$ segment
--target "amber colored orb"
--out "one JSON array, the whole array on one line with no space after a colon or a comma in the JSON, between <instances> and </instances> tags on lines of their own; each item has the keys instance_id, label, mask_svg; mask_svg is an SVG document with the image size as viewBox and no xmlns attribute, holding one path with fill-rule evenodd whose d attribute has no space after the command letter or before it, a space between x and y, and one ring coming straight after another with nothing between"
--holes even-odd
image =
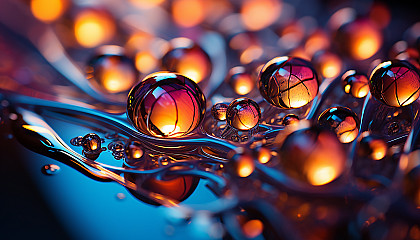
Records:
<instances>
[{"instance_id":1,"label":"amber colored orb","mask_svg":"<svg viewBox=\"0 0 420 240\"><path fill-rule=\"evenodd\" d=\"M195 82L198 83L205 79L208 79L212 71L212 67L211 60L208 54L198 45L191 40L186 38L177 38L170 41L170 45L169 49L166 54L162 58L161 65L163 70L165 70L179 73L191 79Z\"/></svg>"},{"instance_id":2,"label":"amber colored orb","mask_svg":"<svg viewBox=\"0 0 420 240\"><path fill-rule=\"evenodd\" d=\"M239 130L250 130L258 124L261 117L261 112L259 106L256 102L251 99L247 98L238 98L231 102L227 108L226 117L227 123L231 126Z\"/></svg>"},{"instance_id":3,"label":"amber colored orb","mask_svg":"<svg viewBox=\"0 0 420 240\"><path fill-rule=\"evenodd\" d=\"M318 92L319 81L317 73L308 61L298 58L284 56L286 57L278 57L271 60L263 67L259 75L259 89L261 94L267 102L277 107L285 109L299 108L309 103L314 99Z\"/></svg>"},{"instance_id":4,"label":"amber colored orb","mask_svg":"<svg viewBox=\"0 0 420 240\"><path fill-rule=\"evenodd\" d=\"M227 104L223 103L216 103L216 104L212 106L211 111L211 115L212 113L213 118L219 121L225 121L226 119L226 113L228 106Z\"/></svg>"},{"instance_id":5,"label":"amber colored orb","mask_svg":"<svg viewBox=\"0 0 420 240\"><path fill-rule=\"evenodd\" d=\"M146 134L159 137L178 137L187 134L195 129L199 124L203 118L205 113L206 100L204 95L199 88L193 81L186 77L176 73L164 72L158 72L148 76L131 90L128 97L127 108L127 113L130 120L137 129Z\"/></svg>"},{"instance_id":6,"label":"amber colored orb","mask_svg":"<svg viewBox=\"0 0 420 240\"><path fill-rule=\"evenodd\" d=\"M318 125L323 128L326 128L335 132L340 142L344 143L348 143L353 141L357 137L359 132L358 127L359 129L359 120L357 116L353 111L348 108L339 106L337 107L332 107L327 109L321 113L318 119Z\"/></svg>"},{"instance_id":7,"label":"amber colored orb","mask_svg":"<svg viewBox=\"0 0 420 240\"><path fill-rule=\"evenodd\" d=\"M361 73L359 73L354 70L348 70L347 72L343 74L342 79L342 86L345 93L350 94L354 97L357 98L362 98L366 96L368 94L369 90L368 79L366 75Z\"/></svg>"},{"instance_id":8,"label":"amber colored orb","mask_svg":"<svg viewBox=\"0 0 420 240\"><path fill-rule=\"evenodd\" d=\"M372 72L369 82L369 86L372 96L376 98L379 101L391 107L400 107L408 105L417 100L420 94L420 75L418 70L413 65L406 61L396 60L388 61L379 64Z\"/></svg>"},{"instance_id":9,"label":"amber colored orb","mask_svg":"<svg viewBox=\"0 0 420 240\"><path fill-rule=\"evenodd\" d=\"M252 77L252 76L244 67L240 66L230 69L230 70L227 77L227 81L228 83L237 94L241 95L245 95L252 91L254 89L255 85L255 81Z\"/></svg>"},{"instance_id":10,"label":"amber colored orb","mask_svg":"<svg viewBox=\"0 0 420 240\"><path fill-rule=\"evenodd\" d=\"M370 132L364 132L363 134L362 132L357 152L358 155L362 157L366 157L370 158L374 160L380 160L384 158L386 156L388 148L387 144L383 139L378 136L370 134L368 133Z\"/></svg>"},{"instance_id":11,"label":"amber colored orb","mask_svg":"<svg viewBox=\"0 0 420 240\"><path fill-rule=\"evenodd\" d=\"M112 93L116 93L125 92L131 89L137 80L138 72L132 59L124 55L123 49L117 46L105 46L98 49L95 55L90 59L86 70L87 78L93 87L103 92Z\"/></svg>"},{"instance_id":12,"label":"amber colored orb","mask_svg":"<svg viewBox=\"0 0 420 240\"><path fill-rule=\"evenodd\" d=\"M279 162L280 170L293 179L316 186L326 184L338 178L342 174L345 169L346 163L346 157L345 152L337 138L330 131L312 127L314 128L305 129L296 131L290 134L285 140L279 151Z\"/></svg>"}]
</instances>

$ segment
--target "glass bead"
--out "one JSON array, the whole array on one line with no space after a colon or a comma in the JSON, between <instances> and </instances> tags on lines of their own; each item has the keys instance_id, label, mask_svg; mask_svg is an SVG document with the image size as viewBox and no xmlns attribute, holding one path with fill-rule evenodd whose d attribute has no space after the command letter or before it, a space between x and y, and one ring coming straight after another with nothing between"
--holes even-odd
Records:
<instances>
[{"instance_id":1,"label":"glass bead","mask_svg":"<svg viewBox=\"0 0 420 240\"><path fill-rule=\"evenodd\" d=\"M345 93L350 94L354 97L358 98L362 98L366 96L368 94L369 90L368 79L366 75L361 73L358 73L354 70L348 70L347 72L343 74L342 79L342 86L344 90Z\"/></svg>"},{"instance_id":2,"label":"glass bead","mask_svg":"<svg viewBox=\"0 0 420 240\"><path fill-rule=\"evenodd\" d=\"M231 69L228 74L227 79L228 84L229 84L236 93L240 95L245 95L252 91L253 90L255 86L255 82L250 73L248 73L244 67L240 66Z\"/></svg>"},{"instance_id":3,"label":"glass bead","mask_svg":"<svg viewBox=\"0 0 420 240\"><path fill-rule=\"evenodd\" d=\"M359 156L366 157L370 158L374 160L379 160L383 159L386 155L388 147L386 142L378 136L367 133L369 132L364 132L361 139L360 140L357 152Z\"/></svg>"},{"instance_id":4,"label":"glass bead","mask_svg":"<svg viewBox=\"0 0 420 240\"><path fill-rule=\"evenodd\" d=\"M88 65L86 70L87 78L93 87L100 91L107 93L118 93L125 92L131 89L133 85L137 82L138 72L132 59L126 56L122 48L117 46L103 46L97 50L94 56L88 61Z\"/></svg>"},{"instance_id":5,"label":"glass bead","mask_svg":"<svg viewBox=\"0 0 420 240\"><path fill-rule=\"evenodd\" d=\"M238 130L249 130L253 128L258 124L261 117L261 113L259 105L251 99L247 98L239 98L232 101L229 105L227 109L226 116L227 124L232 127Z\"/></svg>"},{"instance_id":6,"label":"glass bead","mask_svg":"<svg viewBox=\"0 0 420 240\"><path fill-rule=\"evenodd\" d=\"M345 152L342 146L335 136L328 130L312 127L313 128L299 130L288 135L280 149L279 154L279 162L280 170L290 177L301 182L307 183L315 186L327 184L341 176L346 166L346 157Z\"/></svg>"},{"instance_id":7,"label":"glass bead","mask_svg":"<svg viewBox=\"0 0 420 240\"><path fill-rule=\"evenodd\" d=\"M340 142L344 143L348 143L353 141L357 136L359 132L358 127L359 129L359 120L357 116L353 111L349 109L344 107L339 106L337 107L332 107L327 109L321 113L318 119L318 125L323 128L331 130L335 132Z\"/></svg>"},{"instance_id":8,"label":"glass bead","mask_svg":"<svg viewBox=\"0 0 420 240\"><path fill-rule=\"evenodd\" d=\"M251 152L250 153L247 149L240 147L238 148L230 151L227 156L229 160L229 162L227 166L230 171L234 174L240 177L247 177L251 175L255 168L254 159Z\"/></svg>"},{"instance_id":9,"label":"glass bead","mask_svg":"<svg viewBox=\"0 0 420 240\"><path fill-rule=\"evenodd\" d=\"M225 121L226 119L226 113L228 106L227 104L223 103L216 103L211 109L211 113L214 119L218 120L219 121Z\"/></svg>"},{"instance_id":10,"label":"glass bead","mask_svg":"<svg viewBox=\"0 0 420 240\"><path fill-rule=\"evenodd\" d=\"M299 121L299 117L294 114L287 114L287 115L283 117L282 122L282 124L286 126L291 125L296 125Z\"/></svg>"},{"instance_id":11,"label":"glass bead","mask_svg":"<svg viewBox=\"0 0 420 240\"><path fill-rule=\"evenodd\" d=\"M317 73L308 61L299 58L283 56L275 58L269 61L262 69L259 76L259 89L261 94L267 102L277 107L285 109L299 108L309 103L314 99L318 92L319 81Z\"/></svg>"},{"instance_id":12,"label":"glass bead","mask_svg":"<svg viewBox=\"0 0 420 240\"><path fill-rule=\"evenodd\" d=\"M205 97L198 86L190 79L180 74L167 72L158 72L148 76L131 90L128 97L127 108L127 113L129 118L135 127L140 131L146 134L159 137L178 137L189 133L197 127L203 118L205 113L206 101Z\"/></svg>"},{"instance_id":13,"label":"glass bead","mask_svg":"<svg viewBox=\"0 0 420 240\"><path fill-rule=\"evenodd\" d=\"M163 70L165 70L179 73L191 79L195 82L198 83L205 79L209 78L212 71L212 67L211 60L208 54L198 45L191 40L186 38L177 38L170 41L169 49L166 54L162 57L161 65Z\"/></svg>"},{"instance_id":14,"label":"glass bead","mask_svg":"<svg viewBox=\"0 0 420 240\"><path fill-rule=\"evenodd\" d=\"M420 95L419 88L420 90L420 75L418 70L413 65L406 61L396 60L388 61L379 64L372 72L370 78L369 85L372 96L384 104L393 107L400 107L408 105L415 101Z\"/></svg>"}]
</instances>

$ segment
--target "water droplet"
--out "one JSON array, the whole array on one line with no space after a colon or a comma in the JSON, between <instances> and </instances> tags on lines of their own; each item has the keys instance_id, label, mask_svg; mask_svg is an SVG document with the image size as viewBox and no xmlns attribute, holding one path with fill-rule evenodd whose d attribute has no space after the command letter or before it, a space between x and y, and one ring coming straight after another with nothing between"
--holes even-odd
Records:
<instances>
[{"instance_id":1,"label":"water droplet","mask_svg":"<svg viewBox=\"0 0 420 240\"><path fill-rule=\"evenodd\" d=\"M170 46L169 50L162 58L162 69L170 71L179 73L191 79L196 83L198 83L205 79L208 79L212 71L212 66L210 58L206 52L198 45L191 40L186 38L176 38L169 42Z\"/></svg>"},{"instance_id":2,"label":"water droplet","mask_svg":"<svg viewBox=\"0 0 420 240\"><path fill-rule=\"evenodd\" d=\"M239 130L249 130L257 126L261 117L261 113L259 105L251 99L247 98L238 98L231 102L227 108L226 117L227 123L232 127Z\"/></svg>"},{"instance_id":3,"label":"water droplet","mask_svg":"<svg viewBox=\"0 0 420 240\"><path fill-rule=\"evenodd\" d=\"M130 119L137 129L146 134L161 137L178 137L189 133L196 128L204 117L206 102L204 95L196 84L191 80L177 73L159 72L148 76L130 91L127 104L127 112Z\"/></svg>"},{"instance_id":4,"label":"water droplet","mask_svg":"<svg viewBox=\"0 0 420 240\"><path fill-rule=\"evenodd\" d=\"M361 73L359 73L354 70L348 70L347 72L343 74L342 79L342 86L345 93L350 94L354 97L358 98L362 98L366 96L368 94L369 90L368 79L366 75Z\"/></svg>"},{"instance_id":5,"label":"water droplet","mask_svg":"<svg viewBox=\"0 0 420 240\"><path fill-rule=\"evenodd\" d=\"M228 106L227 104L223 103L217 103L211 107L211 113L214 119L221 121L227 120L226 119L226 113Z\"/></svg>"},{"instance_id":6,"label":"water droplet","mask_svg":"<svg viewBox=\"0 0 420 240\"><path fill-rule=\"evenodd\" d=\"M286 126L290 125L294 125L298 124L299 120L299 117L294 114L287 114L287 115L283 117L282 122L282 124Z\"/></svg>"},{"instance_id":7,"label":"water droplet","mask_svg":"<svg viewBox=\"0 0 420 240\"><path fill-rule=\"evenodd\" d=\"M387 61L380 64L374 69L370 77L369 85L371 93L377 100L389 106L396 107L400 107L408 105L415 101L420 95L420 73L413 65L406 61L393 60L391 61Z\"/></svg>"},{"instance_id":8,"label":"water droplet","mask_svg":"<svg viewBox=\"0 0 420 240\"><path fill-rule=\"evenodd\" d=\"M83 147L83 152L84 156L92 160L96 160L99 156L100 154L103 150L101 146L102 141L101 140L101 139L97 134L93 133L88 133L90 134L86 134L81 140L79 145ZM77 137L75 141L77 145L79 140Z\"/></svg>"},{"instance_id":9,"label":"water droplet","mask_svg":"<svg viewBox=\"0 0 420 240\"><path fill-rule=\"evenodd\" d=\"M357 152L359 156L366 157L368 157L374 160L379 160L383 159L386 155L388 147L386 142L378 136L370 134L369 132L365 132L363 133L362 133Z\"/></svg>"},{"instance_id":10,"label":"water droplet","mask_svg":"<svg viewBox=\"0 0 420 240\"><path fill-rule=\"evenodd\" d=\"M323 128L326 128L333 131L337 134L338 139L343 143L348 143L353 141L357 136L359 132L358 127L359 129L359 122L358 118L355 113L351 110L344 107L339 106L337 107L332 107L327 109L321 113L318 119L318 125Z\"/></svg>"},{"instance_id":11,"label":"water droplet","mask_svg":"<svg viewBox=\"0 0 420 240\"><path fill-rule=\"evenodd\" d=\"M123 193L119 193L116 195L117 199L122 200L124 200L126 197L127 196Z\"/></svg>"},{"instance_id":12,"label":"water droplet","mask_svg":"<svg viewBox=\"0 0 420 240\"><path fill-rule=\"evenodd\" d=\"M14 121L18 119L18 115L14 113L10 113L9 115L9 119Z\"/></svg>"},{"instance_id":13,"label":"water droplet","mask_svg":"<svg viewBox=\"0 0 420 240\"><path fill-rule=\"evenodd\" d=\"M87 78L94 87L99 90L108 93L118 93L128 91L134 85L137 80L138 73L133 61L131 59L124 55L124 50L118 46L103 46L96 51L95 55L89 60L87 70L86 68Z\"/></svg>"},{"instance_id":14,"label":"water droplet","mask_svg":"<svg viewBox=\"0 0 420 240\"><path fill-rule=\"evenodd\" d=\"M245 95L252 91L254 89L255 85L255 80L254 80L249 72L247 72L245 68L241 66L239 66L231 69L230 70L227 77L227 81L228 83L237 94L241 95Z\"/></svg>"},{"instance_id":15,"label":"water droplet","mask_svg":"<svg viewBox=\"0 0 420 240\"><path fill-rule=\"evenodd\" d=\"M82 141L83 137L81 136L77 136L79 137L72 138L70 141L71 144L75 146L81 146Z\"/></svg>"},{"instance_id":16,"label":"water droplet","mask_svg":"<svg viewBox=\"0 0 420 240\"><path fill-rule=\"evenodd\" d=\"M57 174L60 170L60 167L58 165L52 164L47 164L42 167L41 172L46 175L53 175Z\"/></svg>"},{"instance_id":17,"label":"water droplet","mask_svg":"<svg viewBox=\"0 0 420 240\"><path fill-rule=\"evenodd\" d=\"M259 89L261 94L267 102L277 107L287 109L302 107L312 101L318 93L318 86L319 82L317 73L309 62L300 58L288 57L278 57L271 60L266 64L264 66L259 75Z\"/></svg>"},{"instance_id":18,"label":"water droplet","mask_svg":"<svg viewBox=\"0 0 420 240\"><path fill-rule=\"evenodd\" d=\"M244 148L240 147L230 151L227 156L229 160L228 169L234 174L240 177L247 177L253 173L255 166L253 157L251 153Z\"/></svg>"}]
</instances>

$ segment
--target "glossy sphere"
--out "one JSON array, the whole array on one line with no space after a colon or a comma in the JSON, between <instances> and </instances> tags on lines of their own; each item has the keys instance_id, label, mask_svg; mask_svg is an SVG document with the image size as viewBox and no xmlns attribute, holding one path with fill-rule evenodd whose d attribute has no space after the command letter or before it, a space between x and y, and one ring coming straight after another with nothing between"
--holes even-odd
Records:
<instances>
[{"instance_id":1,"label":"glossy sphere","mask_svg":"<svg viewBox=\"0 0 420 240\"><path fill-rule=\"evenodd\" d=\"M400 107L408 105L416 100L420 94L420 75L418 70L413 65L406 61L394 60L390 61L387 61L380 64L374 69L370 77L369 85L372 96L381 102L389 106L396 107Z\"/></svg>"},{"instance_id":2,"label":"glossy sphere","mask_svg":"<svg viewBox=\"0 0 420 240\"><path fill-rule=\"evenodd\" d=\"M247 98L239 98L232 101L229 105L227 109L226 116L227 123L231 126L239 130L250 130L258 124L261 117L261 112L259 106L256 102L251 99Z\"/></svg>"},{"instance_id":3,"label":"glossy sphere","mask_svg":"<svg viewBox=\"0 0 420 240\"><path fill-rule=\"evenodd\" d=\"M235 67L230 70L228 74L227 81L232 88L237 94L241 95L245 95L252 91L255 86L255 82L250 73L248 73L244 67L240 66L239 67Z\"/></svg>"},{"instance_id":4,"label":"glossy sphere","mask_svg":"<svg viewBox=\"0 0 420 240\"><path fill-rule=\"evenodd\" d=\"M223 103L217 103L211 107L211 113L214 119L221 121L227 120L226 119L226 113L228 106L227 104Z\"/></svg>"},{"instance_id":5,"label":"glossy sphere","mask_svg":"<svg viewBox=\"0 0 420 240\"><path fill-rule=\"evenodd\" d=\"M293 114L287 114L287 115L283 117L282 122L282 124L286 126L290 125L294 125L298 124L299 120L298 116L297 116Z\"/></svg>"},{"instance_id":6,"label":"glossy sphere","mask_svg":"<svg viewBox=\"0 0 420 240\"><path fill-rule=\"evenodd\" d=\"M361 136L357 152L359 156L366 157L370 158L374 160L379 160L383 159L386 155L388 147L386 142L378 136L368 134L370 133L368 132L364 132Z\"/></svg>"},{"instance_id":7,"label":"glossy sphere","mask_svg":"<svg viewBox=\"0 0 420 240\"><path fill-rule=\"evenodd\" d=\"M138 142L137 141L133 141L128 143L124 146L124 152L126 159L130 160L134 160L134 161L139 159L143 156L144 152L142 145Z\"/></svg>"},{"instance_id":8,"label":"glossy sphere","mask_svg":"<svg viewBox=\"0 0 420 240\"><path fill-rule=\"evenodd\" d=\"M101 139L98 135L93 133L89 133L82 138L81 145L82 146L84 151L89 152L94 152L99 150L100 152L101 148Z\"/></svg>"},{"instance_id":9,"label":"glossy sphere","mask_svg":"<svg viewBox=\"0 0 420 240\"><path fill-rule=\"evenodd\" d=\"M344 143L348 143L353 141L357 137L359 130L358 131L359 126L359 122L358 118L355 113L351 110L347 108L338 106L339 107L333 107L329 108L322 112L318 119L318 125L323 128L326 128L335 132L340 142Z\"/></svg>"},{"instance_id":10,"label":"glossy sphere","mask_svg":"<svg viewBox=\"0 0 420 240\"><path fill-rule=\"evenodd\" d=\"M280 166L282 171L291 178L314 185L323 185L332 181L341 175L345 168L346 162L345 152L341 145L335 136L328 131L317 128L311 128L296 131L288 136L280 149L279 155L280 157Z\"/></svg>"},{"instance_id":11,"label":"glossy sphere","mask_svg":"<svg viewBox=\"0 0 420 240\"><path fill-rule=\"evenodd\" d=\"M87 69L86 70L88 80L95 88L103 92L112 93L117 93L129 91L137 80L138 73L134 63L132 60L123 54L123 50L117 46L104 46L99 49L93 57L89 60Z\"/></svg>"},{"instance_id":12,"label":"glossy sphere","mask_svg":"<svg viewBox=\"0 0 420 240\"><path fill-rule=\"evenodd\" d=\"M345 93L350 94L354 97L358 98L362 98L364 97L368 94L369 90L368 79L366 75L359 73L358 73L354 70L350 70L343 74L342 79L342 85L345 92Z\"/></svg>"},{"instance_id":13,"label":"glossy sphere","mask_svg":"<svg viewBox=\"0 0 420 240\"><path fill-rule=\"evenodd\" d=\"M277 57L268 62L262 69L259 76L259 89L261 94L267 102L277 107L286 109L297 108L304 106L313 100L317 94L319 82L317 74L310 63L300 58L288 57Z\"/></svg>"},{"instance_id":14,"label":"glossy sphere","mask_svg":"<svg viewBox=\"0 0 420 240\"><path fill-rule=\"evenodd\" d=\"M196 128L204 117L206 102L205 97L197 85L191 80L179 74L166 72L159 72L148 76L131 90L128 97L127 108L127 113L129 118L137 129L146 134L159 137L178 137L187 134Z\"/></svg>"},{"instance_id":15,"label":"glossy sphere","mask_svg":"<svg viewBox=\"0 0 420 240\"><path fill-rule=\"evenodd\" d=\"M247 177L252 174L255 168L254 159L251 153L244 148L240 147L238 148L230 151L227 156L229 160L229 162L227 166L230 171L234 174L240 177Z\"/></svg>"},{"instance_id":16,"label":"glossy sphere","mask_svg":"<svg viewBox=\"0 0 420 240\"><path fill-rule=\"evenodd\" d=\"M161 64L163 69L168 71L177 72L191 79L195 82L198 83L205 79L209 77L212 71L212 66L210 58L206 52L198 45L192 41L186 38L177 38L170 41L170 48L167 53L163 56Z\"/></svg>"}]
</instances>

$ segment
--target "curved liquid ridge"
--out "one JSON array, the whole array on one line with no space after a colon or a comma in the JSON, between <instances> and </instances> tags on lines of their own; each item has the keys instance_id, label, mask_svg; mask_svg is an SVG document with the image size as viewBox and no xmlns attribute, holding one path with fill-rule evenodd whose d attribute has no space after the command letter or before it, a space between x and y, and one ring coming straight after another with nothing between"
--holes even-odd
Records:
<instances>
[{"instance_id":1,"label":"curved liquid ridge","mask_svg":"<svg viewBox=\"0 0 420 240\"><path fill-rule=\"evenodd\" d=\"M33 16L26 14L9 15L3 6L21 12L8 0L0 5L0 126L8 140L14 139L27 149L58 162L43 162L38 169L44 185L65 176L67 165L108 188L113 183L130 194L116 193L117 201L131 212L129 201L149 207L155 212L143 212L148 225L133 220L136 228L152 232L153 214L161 210L165 218L164 234L175 239L416 239L420 237L420 148L419 93L420 85L418 24L409 28L387 53L383 48L393 45L381 32L390 31L393 25L386 23L390 11L384 4L368 3L370 9L342 8L329 15L326 23L321 25L319 13L297 19L287 12L297 12L302 4L269 0L259 1L171 1L131 1L122 5L136 14L129 14L109 3L103 3L103 9L68 1L56 1L63 8L52 18L46 18L34 1L30 1ZM97 215L113 223L122 221L109 217L115 209L104 205ZM307 6L332 8L332 3L316 1ZM136 215L123 223L124 231L131 232L127 223L140 216Z\"/></svg>"}]
</instances>

